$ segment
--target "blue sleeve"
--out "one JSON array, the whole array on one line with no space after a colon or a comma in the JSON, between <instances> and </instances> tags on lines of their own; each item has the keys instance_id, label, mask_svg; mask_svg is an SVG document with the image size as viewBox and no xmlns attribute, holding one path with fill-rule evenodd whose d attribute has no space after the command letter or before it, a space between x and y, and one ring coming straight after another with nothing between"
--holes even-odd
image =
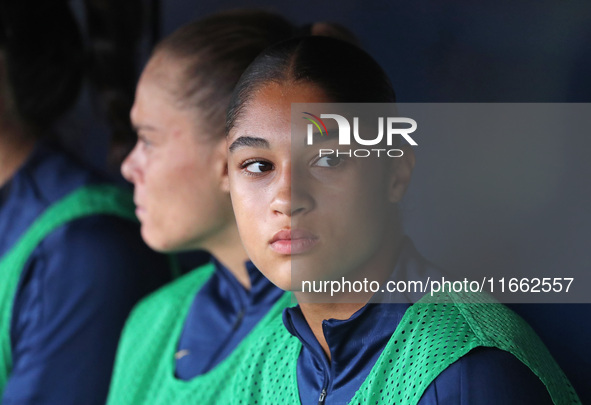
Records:
<instances>
[{"instance_id":1,"label":"blue sleeve","mask_svg":"<svg viewBox=\"0 0 591 405\"><path fill-rule=\"evenodd\" d=\"M552 401L546 388L539 378L525 365L512 354L498 349L481 347L473 350L443 371L427 389L420 400L419 405L433 404L444 405L470 405L474 404L483 405L551 405Z\"/></svg>"},{"instance_id":2,"label":"blue sleeve","mask_svg":"<svg viewBox=\"0 0 591 405\"><path fill-rule=\"evenodd\" d=\"M15 302L11 324L13 368L2 399L3 405L52 404L104 404L107 393L118 339L125 320L134 303L142 296L168 280L168 268L166 258L150 251L142 242L136 224L118 218L103 216L94 216L72 222L60 228L47 237L33 254L21 278Z\"/></svg>"}]
</instances>

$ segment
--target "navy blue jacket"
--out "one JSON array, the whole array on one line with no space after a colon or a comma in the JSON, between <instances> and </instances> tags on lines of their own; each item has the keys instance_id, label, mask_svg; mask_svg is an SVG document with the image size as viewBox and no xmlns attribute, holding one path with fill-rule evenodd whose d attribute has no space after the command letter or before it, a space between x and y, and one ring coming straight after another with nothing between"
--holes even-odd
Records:
<instances>
[{"instance_id":1,"label":"navy blue jacket","mask_svg":"<svg viewBox=\"0 0 591 405\"><path fill-rule=\"evenodd\" d=\"M212 258L216 270L212 277L205 283L195 297L190 309L179 340L176 365L176 376L183 380L189 380L197 376L208 372L226 358L266 314L275 303L284 293L261 274L251 261L245 264L250 280L251 288L248 290L243 287L228 269L216 259Z\"/></svg>"},{"instance_id":2,"label":"navy blue jacket","mask_svg":"<svg viewBox=\"0 0 591 405\"><path fill-rule=\"evenodd\" d=\"M10 327L13 367L1 401L3 405L52 404L105 404L118 339L127 315L138 299L168 281L170 277L167 258L151 251L143 242L139 233L139 224L110 216L96 215L73 221L55 230L37 246L27 262L20 278L14 303ZM11 180L0 188L0 257L7 253L40 213L53 203L81 186L105 182L105 178L87 169L54 145L39 143L32 154Z\"/></svg>"}]
</instances>

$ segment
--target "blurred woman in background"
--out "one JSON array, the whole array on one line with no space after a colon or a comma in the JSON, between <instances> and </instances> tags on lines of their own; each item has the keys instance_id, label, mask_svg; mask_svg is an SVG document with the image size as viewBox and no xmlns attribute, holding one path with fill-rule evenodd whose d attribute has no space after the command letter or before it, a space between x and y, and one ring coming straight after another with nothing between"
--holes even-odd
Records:
<instances>
[{"instance_id":1,"label":"blurred woman in background","mask_svg":"<svg viewBox=\"0 0 591 405\"><path fill-rule=\"evenodd\" d=\"M130 116L139 140L122 165L122 173L135 187L134 200L143 238L150 247L161 252L176 252L203 249L212 254L211 262L194 270L148 297L135 308L127 324L119 348L108 404L144 404L227 403L224 388L228 386L228 377L242 360L252 332L261 329L289 303L289 297L273 285L249 262L239 237L228 192L226 152L224 130L225 111L234 87L243 71L258 54L273 43L291 37L293 26L280 16L260 11L235 11L222 13L185 25L157 45L140 78Z\"/></svg>"},{"instance_id":2,"label":"blurred woman in background","mask_svg":"<svg viewBox=\"0 0 591 405\"><path fill-rule=\"evenodd\" d=\"M64 151L53 139L53 125L76 100L86 68L86 58L78 26L66 1L51 2L2 2L0 14L0 279L0 396L2 404L100 404L105 402L117 342L124 322L131 308L138 299L170 279L167 259L151 251L141 240L129 193L113 186L106 177L91 170Z\"/></svg>"}]
</instances>

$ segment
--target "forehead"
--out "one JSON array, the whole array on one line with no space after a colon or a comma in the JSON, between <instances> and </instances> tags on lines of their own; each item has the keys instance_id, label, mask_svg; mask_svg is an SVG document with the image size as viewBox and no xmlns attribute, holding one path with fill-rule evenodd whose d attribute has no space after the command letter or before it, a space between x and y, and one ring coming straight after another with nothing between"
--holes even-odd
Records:
<instances>
[{"instance_id":1,"label":"forehead","mask_svg":"<svg viewBox=\"0 0 591 405\"><path fill-rule=\"evenodd\" d=\"M185 63L179 58L164 50L159 50L149 60L144 69L140 78L140 82L145 79L159 83L161 87L168 90L172 93L180 89L181 79L185 70Z\"/></svg>"},{"instance_id":2,"label":"forehead","mask_svg":"<svg viewBox=\"0 0 591 405\"><path fill-rule=\"evenodd\" d=\"M260 131L270 132L290 130L291 108L291 104L304 102L311 103L317 103L328 102L328 98L323 89L314 84L306 83L277 83L273 82L265 85L259 89L255 93L243 110L237 124L229 134L230 141L247 133L256 133Z\"/></svg>"},{"instance_id":3,"label":"forehead","mask_svg":"<svg viewBox=\"0 0 591 405\"><path fill-rule=\"evenodd\" d=\"M150 59L141 75L137 85L134 103L131 113L132 120L137 119L146 114L150 115L167 107L175 107L177 100L176 94L179 88L178 83L182 68L177 60L160 52Z\"/></svg>"}]
</instances>

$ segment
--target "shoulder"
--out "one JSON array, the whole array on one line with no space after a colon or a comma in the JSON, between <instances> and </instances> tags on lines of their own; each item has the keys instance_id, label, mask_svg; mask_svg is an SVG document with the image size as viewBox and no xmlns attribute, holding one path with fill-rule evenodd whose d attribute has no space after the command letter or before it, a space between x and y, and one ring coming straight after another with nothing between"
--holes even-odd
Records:
<instances>
[{"instance_id":1,"label":"shoulder","mask_svg":"<svg viewBox=\"0 0 591 405\"><path fill-rule=\"evenodd\" d=\"M437 398L437 403L454 403L503 404L511 405L534 404L552 404L551 398L546 387L538 377L522 362L511 353L494 348L479 347L472 350L444 370L439 375L425 391L421 404L431 403L429 399Z\"/></svg>"},{"instance_id":2,"label":"shoulder","mask_svg":"<svg viewBox=\"0 0 591 405\"><path fill-rule=\"evenodd\" d=\"M5 199L0 207L2 219L0 227L3 237L0 243L0 254L9 251L19 239L39 217L45 211L68 194L86 185L106 182L103 177L77 164L72 160L62 150L40 143L27 161L12 178L10 182L5 186Z\"/></svg>"},{"instance_id":3,"label":"shoulder","mask_svg":"<svg viewBox=\"0 0 591 405\"><path fill-rule=\"evenodd\" d=\"M125 324L117 352L114 380L118 388L122 381L128 378L126 371L132 369L136 372L145 372L146 362L161 355L166 349L170 343L170 339L176 339L179 335L187 313L191 303L201 284L210 277L214 266L204 265L188 273L159 289L141 300L133 309Z\"/></svg>"},{"instance_id":4,"label":"shoulder","mask_svg":"<svg viewBox=\"0 0 591 405\"><path fill-rule=\"evenodd\" d=\"M107 176L79 161L58 145L42 141L36 148L32 155L17 175L23 182L35 192L38 199L49 205L81 186L110 181Z\"/></svg>"},{"instance_id":5,"label":"shoulder","mask_svg":"<svg viewBox=\"0 0 591 405\"><path fill-rule=\"evenodd\" d=\"M549 389L553 386L553 395L569 397L568 382L535 332L514 312L485 294L472 294L464 296L453 294L438 296L439 302L433 302L422 307L413 305L410 319L421 322L431 343L425 351L420 339L413 339L409 342L424 354L420 358L426 363L421 367L433 381L424 395L434 395L438 398L448 398L451 402L465 401L482 404L504 403L509 404L536 404L551 403ZM413 331L409 321L405 326Z\"/></svg>"},{"instance_id":6,"label":"shoulder","mask_svg":"<svg viewBox=\"0 0 591 405\"><path fill-rule=\"evenodd\" d=\"M13 315L14 331L24 330L30 311L44 315L35 322L49 322L58 315L68 322L84 321L89 316L93 316L97 323L110 324L122 324L134 304L142 297L170 280L170 272L166 257L151 251L142 241L136 224L113 216L94 215L68 222L50 232L37 246L29 257L22 271L16 293Z\"/></svg>"},{"instance_id":7,"label":"shoulder","mask_svg":"<svg viewBox=\"0 0 591 405\"><path fill-rule=\"evenodd\" d=\"M491 404L545 403L549 396L544 385L536 375L556 377L553 370L532 365L531 360L544 358L544 351L536 352L537 347L523 347L525 343L532 342L536 340L523 325L517 323L515 317L500 304L476 302L458 303L453 297L444 295L431 302L424 301L409 307L381 356L366 388L386 389L393 385L405 388L391 391L395 398L402 399L409 396L422 396L421 404L454 403L468 403ZM527 402L523 402L528 396L532 398ZM414 383L410 386L409 379ZM385 380L383 374L388 376Z\"/></svg>"},{"instance_id":8,"label":"shoulder","mask_svg":"<svg viewBox=\"0 0 591 405\"><path fill-rule=\"evenodd\" d=\"M16 293L13 317L14 331L23 329L25 320L30 323L28 312L43 314L35 323L53 323L52 319L59 315L69 322L76 322L75 318L81 321L91 314L97 322L100 318L104 324L122 322L132 307L140 298L169 280L169 271L166 258L150 250L142 241L136 224L116 217L101 215L95 215L68 222L50 232L37 246L29 257L22 271ZM111 313L111 318L101 315Z\"/></svg>"}]
</instances>

